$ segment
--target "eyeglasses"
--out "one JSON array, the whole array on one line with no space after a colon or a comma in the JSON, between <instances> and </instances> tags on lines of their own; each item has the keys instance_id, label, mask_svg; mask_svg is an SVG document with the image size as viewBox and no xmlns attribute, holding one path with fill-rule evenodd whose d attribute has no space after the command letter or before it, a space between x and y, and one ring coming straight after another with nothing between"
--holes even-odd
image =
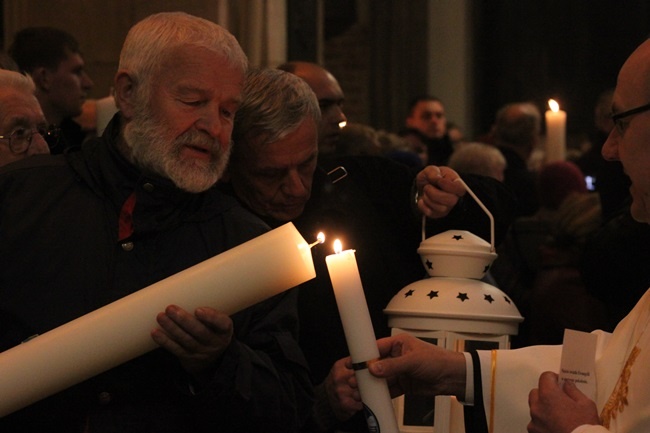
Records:
<instances>
[{"instance_id":1,"label":"eyeglasses","mask_svg":"<svg viewBox=\"0 0 650 433\"><path fill-rule=\"evenodd\" d=\"M35 134L41 135L48 145L50 149L56 148L59 143L61 134L59 128L49 129L40 127L35 129L19 128L13 131L10 135L0 136L0 139L8 140L9 148L13 154L21 154L27 152L32 143L33 138Z\"/></svg>"},{"instance_id":2,"label":"eyeglasses","mask_svg":"<svg viewBox=\"0 0 650 433\"><path fill-rule=\"evenodd\" d=\"M620 121L630 116L644 112L650 110L650 104L646 104L620 113L612 114L610 119L613 121L616 128L620 134L624 133L627 125Z\"/></svg>"}]
</instances>

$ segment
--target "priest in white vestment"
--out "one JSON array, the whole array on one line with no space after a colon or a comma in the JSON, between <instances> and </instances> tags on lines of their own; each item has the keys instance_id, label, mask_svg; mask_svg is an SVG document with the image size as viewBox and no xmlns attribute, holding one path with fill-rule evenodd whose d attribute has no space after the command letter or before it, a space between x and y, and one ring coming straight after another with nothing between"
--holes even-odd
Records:
<instances>
[{"instance_id":1,"label":"priest in white vestment","mask_svg":"<svg viewBox=\"0 0 650 433\"><path fill-rule=\"evenodd\" d=\"M404 334L378 341L382 359L368 365L372 374L389 379L393 393L406 392L423 395L455 395L483 419L483 426L473 426L471 432L486 431L493 433L596 433L650 433L650 334L647 330L650 319L650 290L611 334L599 331L594 332L597 338L595 355L584 354L595 357L595 396L592 401L571 382L558 380L563 346L535 346L516 350L480 351L469 354L448 351ZM633 200L630 213L637 221L650 223L650 40L646 40L630 56L620 71L613 99L612 116L615 125L602 149L603 157L608 160L620 160L632 183L630 190ZM626 290L623 286L611 290Z\"/></svg>"}]
</instances>

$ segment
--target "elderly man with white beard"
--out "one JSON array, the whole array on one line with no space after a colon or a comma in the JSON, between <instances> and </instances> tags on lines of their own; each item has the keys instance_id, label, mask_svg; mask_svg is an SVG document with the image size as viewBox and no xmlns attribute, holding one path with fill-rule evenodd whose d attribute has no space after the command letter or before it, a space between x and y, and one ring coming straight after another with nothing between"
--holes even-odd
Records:
<instances>
[{"instance_id":1,"label":"elderly man with white beard","mask_svg":"<svg viewBox=\"0 0 650 433\"><path fill-rule=\"evenodd\" d=\"M161 13L147 18L134 26L126 37L114 83L116 103L120 109L101 138L84 145L80 151L56 156L35 156L2 168L0 177L0 351L6 350L37 334L45 332L161 280L265 232L269 227L212 187L222 175L228 159L234 117L239 105L248 60L235 39L226 30L208 21L182 13ZM0 419L0 431L39 432L43 431L144 433L179 432L297 431L310 403L311 391L304 360L296 341L296 313L294 293L289 291L230 316L206 306L189 312L171 304L155 318L159 326L150 333L160 348Z\"/></svg>"}]
</instances>

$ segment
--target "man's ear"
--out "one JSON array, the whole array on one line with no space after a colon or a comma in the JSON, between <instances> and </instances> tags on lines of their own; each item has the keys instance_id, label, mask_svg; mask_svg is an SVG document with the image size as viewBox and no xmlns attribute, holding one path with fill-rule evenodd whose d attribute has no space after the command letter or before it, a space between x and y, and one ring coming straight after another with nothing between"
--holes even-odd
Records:
<instances>
[{"instance_id":1,"label":"man's ear","mask_svg":"<svg viewBox=\"0 0 650 433\"><path fill-rule=\"evenodd\" d=\"M135 100L135 88L136 84L129 73L121 70L116 74L115 81L114 92L116 105L125 119L132 119L134 114Z\"/></svg>"},{"instance_id":2,"label":"man's ear","mask_svg":"<svg viewBox=\"0 0 650 433\"><path fill-rule=\"evenodd\" d=\"M52 71L45 67L36 67L31 73L30 75L35 84L36 88L44 92L48 92L52 86Z\"/></svg>"}]
</instances>

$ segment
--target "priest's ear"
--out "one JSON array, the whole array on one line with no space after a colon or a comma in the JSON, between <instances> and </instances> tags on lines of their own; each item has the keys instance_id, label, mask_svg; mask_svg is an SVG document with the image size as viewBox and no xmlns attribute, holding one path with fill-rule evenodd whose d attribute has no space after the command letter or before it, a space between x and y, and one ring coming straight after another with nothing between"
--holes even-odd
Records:
<instances>
[{"instance_id":1,"label":"priest's ear","mask_svg":"<svg viewBox=\"0 0 650 433\"><path fill-rule=\"evenodd\" d=\"M132 119L134 114L134 110L137 105L137 88L138 84L129 71L121 70L117 72L115 79L114 93L115 97L115 103L124 118L128 120Z\"/></svg>"}]
</instances>

